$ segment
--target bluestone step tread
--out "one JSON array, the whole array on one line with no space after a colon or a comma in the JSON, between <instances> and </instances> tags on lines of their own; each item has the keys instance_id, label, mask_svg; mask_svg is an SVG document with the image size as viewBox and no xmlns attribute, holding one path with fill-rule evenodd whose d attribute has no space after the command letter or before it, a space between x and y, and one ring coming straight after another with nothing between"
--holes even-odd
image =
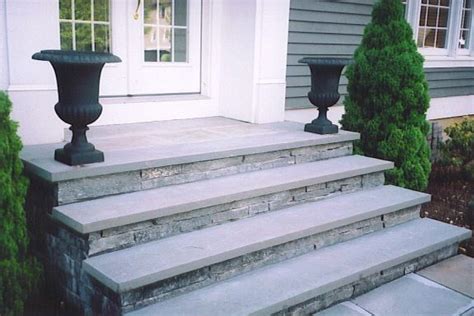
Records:
<instances>
[{"instance_id":1,"label":"bluestone step tread","mask_svg":"<svg viewBox=\"0 0 474 316\"><path fill-rule=\"evenodd\" d=\"M124 194L55 207L52 212L52 217L80 233L87 233L134 223L211 206L311 185L382 171L393 167L393 163L377 159L354 155L302 164L240 174L201 181Z\"/></svg>"},{"instance_id":2,"label":"bluestone step tread","mask_svg":"<svg viewBox=\"0 0 474 316\"><path fill-rule=\"evenodd\" d=\"M115 146L123 149L108 149L106 141L99 139L93 142L100 149L105 152L105 162L72 167L61 163L54 160L51 155L54 149L63 147L65 143L60 143L25 146L20 155L25 165L25 169L48 181L55 182L131 171L136 170L218 159L235 156L256 154L274 151L344 142L349 142L359 139L359 134L342 130L337 134L320 135L304 132L301 124L287 124L290 122L281 122L272 126L248 124L239 121L238 132L234 126L223 126L224 134L232 134L232 137L223 135L219 137L202 137L198 140L190 141L189 131L184 130L180 140L166 135L157 137L147 135L148 139L144 137L148 145L139 148L131 145L129 150L123 143L123 139L117 138L121 141ZM205 130L196 129L194 134L204 133ZM248 132L248 130L257 130L260 132ZM174 141L166 141L167 137ZM159 141L165 139L165 144Z\"/></svg>"},{"instance_id":3,"label":"bluestone step tread","mask_svg":"<svg viewBox=\"0 0 474 316\"><path fill-rule=\"evenodd\" d=\"M429 219L418 219L336 245L324 248L302 256L272 265L267 266L195 291L160 302L130 313L128 315L232 315L270 314L306 301L312 298L356 281L362 278L454 244L469 237L471 231Z\"/></svg>"},{"instance_id":4,"label":"bluestone step tread","mask_svg":"<svg viewBox=\"0 0 474 316\"><path fill-rule=\"evenodd\" d=\"M374 189L352 193L325 200L294 206L283 210L184 234L118 251L90 258L84 261L83 266L88 273L113 290L118 292L138 288L177 275L260 250L363 220L389 213L429 201L429 195L393 186L384 186Z\"/></svg>"}]
</instances>

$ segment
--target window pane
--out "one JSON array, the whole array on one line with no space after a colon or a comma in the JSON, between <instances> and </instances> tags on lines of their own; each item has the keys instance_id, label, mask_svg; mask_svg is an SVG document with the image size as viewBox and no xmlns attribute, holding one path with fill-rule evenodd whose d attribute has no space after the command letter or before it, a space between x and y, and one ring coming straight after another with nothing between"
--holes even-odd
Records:
<instances>
[{"instance_id":1,"label":"window pane","mask_svg":"<svg viewBox=\"0 0 474 316\"><path fill-rule=\"evenodd\" d=\"M432 5L438 5L439 4L439 0L429 0L428 3Z\"/></svg>"},{"instance_id":2,"label":"window pane","mask_svg":"<svg viewBox=\"0 0 474 316\"><path fill-rule=\"evenodd\" d=\"M108 4L109 0L94 0L94 21L102 21L106 22L109 21L109 14L108 10L109 6Z\"/></svg>"},{"instance_id":3,"label":"window pane","mask_svg":"<svg viewBox=\"0 0 474 316\"><path fill-rule=\"evenodd\" d=\"M438 8L434 7L428 7L427 22L427 26L433 26L433 27L437 25L437 22Z\"/></svg>"},{"instance_id":4,"label":"window pane","mask_svg":"<svg viewBox=\"0 0 474 316\"><path fill-rule=\"evenodd\" d=\"M463 22L461 27L465 29L470 29L471 15L471 11L469 10L470 11L465 10L463 16Z\"/></svg>"},{"instance_id":5,"label":"window pane","mask_svg":"<svg viewBox=\"0 0 474 316\"><path fill-rule=\"evenodd\" d=\"M450 3L449 2L451 1L447 0L440 0L440 5L442 6L449 7Z\"/></svg>"},{"instance_id":6,"label":"window pane","mask_svg":"<svg viewBox=\"0 0 474 316\"><path fill-rule=\"evenodd\" d=\"M175 4L174 13L175 14L174 19L174 25L181 26L186 26L187 24L187 0L175 0Z\"/></svg>"},{"instance_id":7,"label":"window pane","mask_svg":"<svg viewBox=\"0 0 474 316\"><path fill-rule=\"evenodd\" d=\"M61 22L60 25L60 45L62 50L72 50L73 48L72 27L72 23L65 22Z\"/></svg>"},{"instance_id":8,"label":"window pane","mask_svg":"<svg viewBox=\"0 0 474 316\"><path fill-rule=\"evenodd\" d=\"M161 63L162 62L171 62L172 60L172 47L171 32L172 32L171 28L166 28L160 27L159 32L159 48L160 54L159 54Z\"/></svg>"},{"instance_id":9,"label":"window pane","mask_svg":"<svg viewBox=\"0 0 474 316\"><path fill-rule=\"evenodd\" d=\"M91 51L92 49L92 33L91 24L81 23L77 23L76 26L76 50L81 51Z\"/></svg>"},{"instance_id":10,"label":"window pane","mask_svg":"<svg viewBox=\"0 0 474 316\"><path fill-rule=\"evenodd\" d=\"M157 0L145 0L144 3L144 22L147 24L156 24L157 22Z\"/></svg>"},{"instance_id":11,"label":"window pane","mask_svg":"<svg viewBox=\"0 0 474 316\"><path fill-rule=\"evenodd\" d=\"M469 47L469 32L467 31L461 31L461 35L459 41L459 48L464 49L468 49Z\"/></svg>"},{"instance_id":12,"label":"window pane","mask_svg":"<svg viewBox=\"0 0 474 316\"><path fill-rule=\"evenodd\" d=\"M426 26L426 19L427 7L425 6L421 6L420 16L420 20L419 25L422 26Z\"/></svg>"},{"instance_id":13,"label":"window pane","mask_svg":"<svg viewBox=\"0 0 474 316\"><path fill-rule=\"evenodd\" d=\"M91 19L91 1L89 0L75 0L75 19L78 20L90 21Z\"/></svg>"},{"instance_id":14,"label":"window pane","mask_svg":"<svg viewBox=\"0 0 474 316\"><path fill-rule=\"evenodd\" d=\"M60 14L60 19L72 19L72 11L71 7L72 5L71 0L60 0L59 4Z\"/></svg>"},{"instance_id":15,"label":"window pane","mask_svg":"<svg viewBox=\"0 0 474 316\"><path fill-rule=\"evenodd\" d=\"M187 33L185 29L175 29L174 32L174 50L175 62L186 62L187 60Z\"/></svg>"},{"instance_id":16,"label":"window pane","mask_svg":"<svg viewBox=\"0 0 474 316\"><path fill-rule=\"evenodd\" d=\"M144 30L144 56L145 62L155 62L158 60L157 57L157 39L156 28L154 27L145 27Z\"/></svg>"},{"instance_id":17,"label":"window pane","mask_svg":"<svg viewBox=\"0 0 474 316\"><path fill-rule=\"evenodd\" d=\"M439 19L438 26L443 27L447 27L448 17L449 12L448 9L440 8L439 11Z\"/></svg>"},{"instance_id":18,"label":"window pane","mask_svg":"<svg viewBox=\"0 0 474 316\"><path fill-rule=\"evenodd\" d=\"M110 41L109 36L109 29L107 25L95 25L94 28L95 52L110 52L110 48L109 45Z\"/></svg>"},{"instance_id":19,"label":"window pane","mask_svg":"<svg viewBox=\"0 0 474 316\"><path fill-rule=\"evenodd\" d=\"M426 30L425 28L424 41L424 47L434 47L435 45L435 40L436 30L434 29L427 28Z\"/></svg>"},{"instance_id":20,"label":"window pane","mask_svg":"<svg viewBox=\"0 0 474 316\"><path fill-rule=\"evenodd\" d=\"M445 48L446 46L446 30L438 29L436 35L436 47L439 48Z\"/></svg>"},{"instance_id":21,"label":"window pane","mask_svg":"<svg viewBox=\"0 0 474 316\"><path fill-rule=\"evenodd\" d=\"M172 24L172 1L170 0L160 0L159 3L159 24L163 26L171 26Z\"/></svg>"}]
</instances>

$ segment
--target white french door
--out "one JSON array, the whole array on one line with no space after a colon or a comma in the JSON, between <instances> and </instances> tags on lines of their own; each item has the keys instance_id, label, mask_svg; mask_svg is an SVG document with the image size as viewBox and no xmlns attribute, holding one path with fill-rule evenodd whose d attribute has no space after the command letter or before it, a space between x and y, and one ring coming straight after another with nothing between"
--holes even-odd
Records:
<instances>
[{"instance_id":1,"label":"white french door","mask_svg":"<svg viewBox=\"0 0 474 316\"><path fill-rule=\"evenodd\" d=\"M129 62L129 94L172 93L200 92L201 26L201 4L199 0L142 0L142 4L129 20L129 31L130 37L128 42ZM129 1L129 10L134 10L140 0Z\"/></svg>"},{"instance_id":2,"label":"white french door","mask_svg":"<svg viewBox=\"0 0 474 316\"><path fill-rule=\"evenodd\" d=\"M101 95L141 95L187 93L200 93L201 31L201 0L59 0L60 18L60 39L62 49L88 50L113 53L122 58L122 63L106 65L104 70L101 85Z\"/></svg>"}]
</instances>

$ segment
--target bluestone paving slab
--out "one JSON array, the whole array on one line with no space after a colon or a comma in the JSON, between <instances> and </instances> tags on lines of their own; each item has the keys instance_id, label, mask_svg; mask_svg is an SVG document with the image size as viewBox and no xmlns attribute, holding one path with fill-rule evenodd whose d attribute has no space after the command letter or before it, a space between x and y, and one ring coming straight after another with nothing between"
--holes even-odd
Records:
<instances>
[{"instance_id":1,"label":"bluestone paving slab","mask_svg":"<svg viewBox=\"0 0 474 316\"><path fill-rule=\"evenodd\" d=\"M474 298L474 259L464 255L460 255L453 257L417 272L420 275L433 281L459 292L472 298Z\"/></svg>"},{"instance_id":2,"label":"bluestone paving slab","mask_svg":"<svg viewBox=\"0 0 474 316\"><path fill-rule=\"evenodd\" d=\"M55 207L52 212L52 217L80 233L86 233L143 221L220 204L306 186L382 171L393 167L393 163L386 161L355 155L320 161L223 177L196 182L113 196Z\"/></svg>"},{"instance_id":3,"label":"bluestone paving slab","mask_svg":"<svg viewBox=\"0 0 474 316\"><path fill-rule=\"evenodd\" d=\"M248 273L150 306L130 313L132 315L266 315L306 301L317 296L353 282L370 275L435 251L469 237L471 231L428 219L415 220L371 234L326 248L279 263L261 268Z\"/></svg>"},{"instance_id":4,"label":"bluestone paving slab","mask_svg":"<svg viewBox=\"0 0 474 316\"><path fill-rule=\"evenodd\" d=\"M336 305L332 307L317 313L313 314L313 316L371 316L373 315L363 309L359 306L349 301L348 301Z\"/></svg>"},{"instance_id":5,"label":"bluestone paving slab","mask_svg":"<svg viewBox=\"0 0 474 316\"><path fill-rule=\"evenodd\" d=\"M429 195L393 186L386 186L344 195L321 201L294 206L283 210L180 235L87 259L83 264L86 271L111 289L118 292L140 287L174 276L256 251L346 225L424 203L429 201Z\"/></svg>"},{"instance_id":6,"label":"bluestone paving slab","mask_svg":"<svg viewBox=\"0 0 474 316\"><path fill-rule=\"evenodd\" d=\"M386 316L413 315L441 316L450 315L459 315L465 312L474 306L474 301L470 298L416 274L411 274L391 282L354 299L353 302L374 315Z\"/></svg>"},{"instance_id":7,"label":"bluestone paving slab","mask_svg":"<svg viewBox=\"0 0 474 316\"><path fill-rule=\"evenodd\" d=\"M251 124L223 118L209 118L191 124L189 121L168 123L162 122L155 122L134 128L129 126L120 128L120 125L100 129L93 141L97 148L104 152L105 161L101 163L96 163L79 166L69 166L58 162L53 159L55 149L64 146L64 143L25 146L20 155L27 171L48 181L55 182L164 166L210 160L242 155L247 155L310 146L351 141L358 139L360 134L352 132L341 131L337 134L323 135L303 132L303 125L285 122L270 124ZM144 128L148 133L142 133L139 128ZM117 129L114 134L111 129ZM172 127L167 129L167 124Z\"/></svg>"}]
</instances>

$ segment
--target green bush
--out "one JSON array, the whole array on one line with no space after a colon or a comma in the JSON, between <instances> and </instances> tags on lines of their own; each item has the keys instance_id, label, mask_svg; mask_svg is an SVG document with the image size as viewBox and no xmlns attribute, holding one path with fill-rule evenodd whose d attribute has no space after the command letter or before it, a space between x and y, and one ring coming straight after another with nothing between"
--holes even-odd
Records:
<instances>
[{"instance_id":1,"label":"green bush","mask_svg":"<svg viewBox=\"0 0 474 316\"><path fill-rule=\"evenodd\" d=\"M457 123L445 129L445 131L449 138L441 147L442 157L442 161L447 164L457 167L460 167L463 172L470 178L474 178L474 120L466 118L461 123Z\"/></svg>"},{"instance_id":2,"label":"green bush","mask_svg":"<svg viewBox=\"0 0 474 316\"><path fill-rule=\"evenodd\" d=\"M365 28L362 42L354 54L354 63L347 68L346 75L348 79L348 96L344 99L345 111L341 123L345 130L360 132L362 139L355 144L355 152L369 156L394 161L395 168L386 172L387 183L422 191L427 187L428 179L431 168L429 147L426 140L426 136L429 130L429 125L426 120L426 114L429 104L428 87L423 68L423 57L417 52L417 48L412 36L412 30L404 18L403 7L400 1L382 0L375 4L372 14L372 21Z\"/></svg>"},{"instance_id":3,"label":"green bush","mask_svg":"<svg viewBox=\"0 0 474 316\"><path fill-rule=\"evenodd\" d=\"M9 117L11 110L11 102L5 94L0 91L0 315L18 315L22 313L24 300L37 283L40 269L36 261L27 255L28 241L25 213L23 208L28 184L27 180L22 174L23 165L18 155L22 147L20 139L16 134L17 126Z\"/></svg>"}]
</instances>

